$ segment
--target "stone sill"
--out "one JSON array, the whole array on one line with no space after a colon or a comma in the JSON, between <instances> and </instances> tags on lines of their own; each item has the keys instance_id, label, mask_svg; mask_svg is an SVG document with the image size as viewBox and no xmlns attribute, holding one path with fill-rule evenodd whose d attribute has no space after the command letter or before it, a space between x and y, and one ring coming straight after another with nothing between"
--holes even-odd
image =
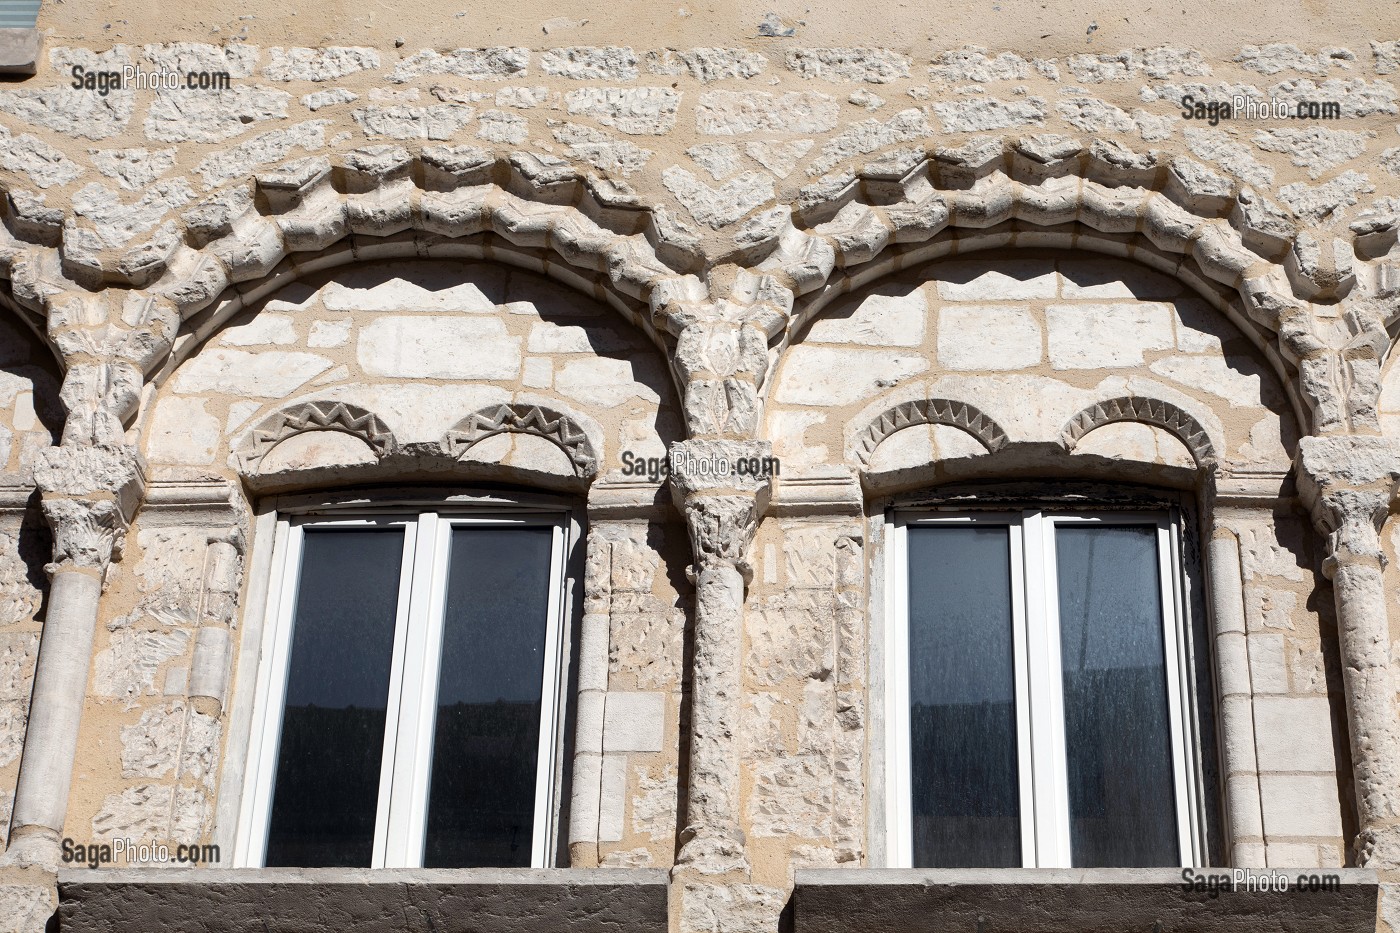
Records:
<instances>
[{"instance_id":1,"label":"stone sill","mask_svg":"<svg viewBox=\"0 0 1400 933\"><path fill-rule=\"evenodd\" d=\"M1180 869L1067 869L929 870L880 869L876 870L798 870L792 902L793 933L1004 933L1029 930L1038 933L1173 933L1179 931L1218 933L1375 933L1379 882L1374 871L1359 869L1279 869L1293 885L1300 873L1337 875L1341 890L1319 892L1291 889L1285 893L1223 890L1213 900L1208 893L1185 890ZM1229 869L1197 870L1222 874Z\"/></svg>"},{"instance_id":2,"label":"stone sill","mask_svg":"<svg viewBox=\"0 0 1400 933\"><path fill-rule=\"evenodd\" d=\"M353 930L360 933L436 933L467 928L476 933L522 933L538 931L577 933L663 933L667 924L667 873L661 870L483 869L65 869L59 873L59 928L66 933L116 933L120 931L160 931L166 933L304 933L308 930Z\"/></svg>"},{"instance_id":3,"label":"stone sill","mask_svg":"<svg viewBox=\"0 0 1400 933\"><path fill-rule=\"evenodd\" d=\"M39 52L40 40L37 28L0 28L0 74L23 75L34 75Z\"/></svg>"}]
</instances>

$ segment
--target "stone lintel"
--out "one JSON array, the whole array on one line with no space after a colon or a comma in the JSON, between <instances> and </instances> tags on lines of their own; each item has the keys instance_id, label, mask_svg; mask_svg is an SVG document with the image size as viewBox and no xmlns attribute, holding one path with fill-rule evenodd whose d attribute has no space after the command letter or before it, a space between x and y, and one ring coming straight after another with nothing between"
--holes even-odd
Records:
<instances>
[{"instance_id":1,"label":"stone lintel","mask_svg":"<svg viewBox=\"0 0 1400 933\"><path fill-rule=\"evenodd\" d=\"M1323 869L1252 869L1255 878L1270 877L1275 871L1289 880L1288 892L1217 889L1216 894L1188 889L1181 869L798 870L793 897L794 933L928 933L963 929L997 933L1033 929L1040 933L1121 933L1126 930L1192 931L1196 933L1350 933L1374 933L1379 889L1376 872L1364 869ZM1299 876L1337 878L1335 889L1320 891L1297 888ZM1231 869L1193 869L1205 878L1229 879Z\"/></svg>"},{"instance_id":2,"label":"stone lintel","mask_svg":"<svg viewBox=\"0 0 1400 933\"><path fill-rule=\"evenodd\" d=\"M94 933L116 929L240 933L244 931L356 930L362 933L435 933L468 928L479 933L530 933L547 930L562 933L661 933L667 926L667 878L663 870L583 869L251 869L241 870L122 869L62 871L59 875L59 918L64 933Z\"/></svg>"}]
</instances>

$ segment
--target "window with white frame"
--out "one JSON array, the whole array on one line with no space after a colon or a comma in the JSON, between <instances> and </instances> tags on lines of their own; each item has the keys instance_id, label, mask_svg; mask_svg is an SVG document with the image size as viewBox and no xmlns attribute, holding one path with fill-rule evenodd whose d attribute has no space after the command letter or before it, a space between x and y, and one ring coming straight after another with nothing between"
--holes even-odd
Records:
<instances>
[{"instance_id":1,"label":"window with white frame","mask_svg":"<svg viewBox=\"0 0 1400 933\"><path fill-rule=\"evenodd\" d=\"M472 867L544 867L550 863L565 612L563 594L567 525L563 514L426 513L284 518L278 522L274 561L238 847L238 863L251 866Z\"/></svg>"},{"instance_id":2,"label":"window with white frame","mask_svg":"<svg viewBox=\"0 0 1400 933\"><path fill-rule=\"evenodd\" d=\"M913 867L1138 867L1199 865L1201 830L1181 561L1180 522L1175 513L1067 512L1031 510L1012 513L897 512L892 525L890 643L886 654L890 865Z\"/></svg>"}]
</instances>

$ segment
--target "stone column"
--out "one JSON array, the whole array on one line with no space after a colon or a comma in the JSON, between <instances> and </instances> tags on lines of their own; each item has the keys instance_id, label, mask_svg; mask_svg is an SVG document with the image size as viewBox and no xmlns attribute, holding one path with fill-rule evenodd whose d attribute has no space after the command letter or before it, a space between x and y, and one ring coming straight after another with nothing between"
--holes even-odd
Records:
<instances>
[{"instance_id":1,"label":"stone column","mask_svg":"<svg viewBox=\"0 0 1400 933\"><path fill-rule=\"evenodd\" d=\"M61 447L44 451L33 471L54 540L54 561L46 568L52 579L37 661L27 730L15 798L5 863L54 867L58 862L82 711L85 703L93 642L104 575L113 556L119 556L123 536L144 488L144 468L135 449L122 447Z\"/></svg>"},{"instance_id":2,"label":"stone column","mask_svg":"<svg viewBox=\"0 0 1400 933\"><path fill-rule=\"evenodd\" d=\"M671 487L689 527L694 560L690 572L695 588L694 653L692 679L687 808L677 871L713 875L750 872L744 834L740 825L740 778L741 648L745 589L752 576L747 554L769 494L768 478L740 472L742 463L761 462L772 455L767 442L686 441L671 450Z\"/></svg>"},{"instance_id":3,"label":"stone column","mask_svg":"<svg viewBox=\"0 0 1400 933\"><path fill-rule=\"evenodd\" d=\"M1357 865L1378 869L1400 869L1400 722L1397 718L1395 680L1390 663L1391 638L1382 579L1384 561L1378 532L1390 512L1400 478L1400 451L1391 440L1377 437L1308 437L1301 440L1298 462L1298 486L1319 530L1327 537L1327 553L1322 572L1333 581L1359 826L1355 847Z\"/></svg>"}]
</instances>

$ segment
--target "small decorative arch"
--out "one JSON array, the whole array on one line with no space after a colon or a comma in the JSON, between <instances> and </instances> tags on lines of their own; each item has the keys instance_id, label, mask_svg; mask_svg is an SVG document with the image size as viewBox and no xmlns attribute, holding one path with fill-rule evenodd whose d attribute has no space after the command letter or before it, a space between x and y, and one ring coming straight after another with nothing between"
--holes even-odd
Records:
<instances>
[{"instance_id":1,"label":"small decorative arch","mask_svg":"<svg viewBox=\"0 0 1400 933\"><path fill-rule=\"evenodd\" d=\"M1062 430L1062 442L1066 450L1072 452L1082 438L1092 431L1107 424L1119 422L1137 422L1162 428L1177 437L1189 450L1198 466L1204 469L1212 467L1218 460L1217 452L1204 426L1191 415L1172 403L1150 398L1128 396L1098 402L1074 415Z\"/></svg>"},{"instance_id":2,"label":"small decorative arch","mask_svg":"<svg viewBox=\"0 0 1400 933\"><path fill-rule=\"evenodd\" d=\"M391 431L377 415L359 406L339 401L317 400L297 404L270 415L252 430L241 457L245 471L253 471L268 453L280 442L295 435L312 431L335 431L361 438L381 460L396 449L397 443Z\"/></svg>"},{"instance_id":3,"label":"small decorative arch","mask_svg":"<svg viewBox=\"0 0 1400 933\"><path fill-rule=\"evenodd\" d=\"M892 407L873 420L855 439L856 453L863 467L867 467L876 448L887 437L907 427L923 424L942 425L958 428L973 436L991 453L995 453L1008 443L1008 436L996 422L980 410L967 403L947 399L936 398L909 401Z\"/></svg>"},{"instance_id":4,"label":"small decorative arch","mask_svg":"<svg viewBox=\"0 0 1400 933\"><path fill-rule=\"evenodd\" d=\"M504 404L470 414L446 433L442 448L454 459L461 459L470 448L486 438L503 433L529 434L549 440L561 449L571 462L578 477L589 481L597 474L598 457L582 426L567 415L544 406L520 404Z\"/></svg>"}]
</instances>

